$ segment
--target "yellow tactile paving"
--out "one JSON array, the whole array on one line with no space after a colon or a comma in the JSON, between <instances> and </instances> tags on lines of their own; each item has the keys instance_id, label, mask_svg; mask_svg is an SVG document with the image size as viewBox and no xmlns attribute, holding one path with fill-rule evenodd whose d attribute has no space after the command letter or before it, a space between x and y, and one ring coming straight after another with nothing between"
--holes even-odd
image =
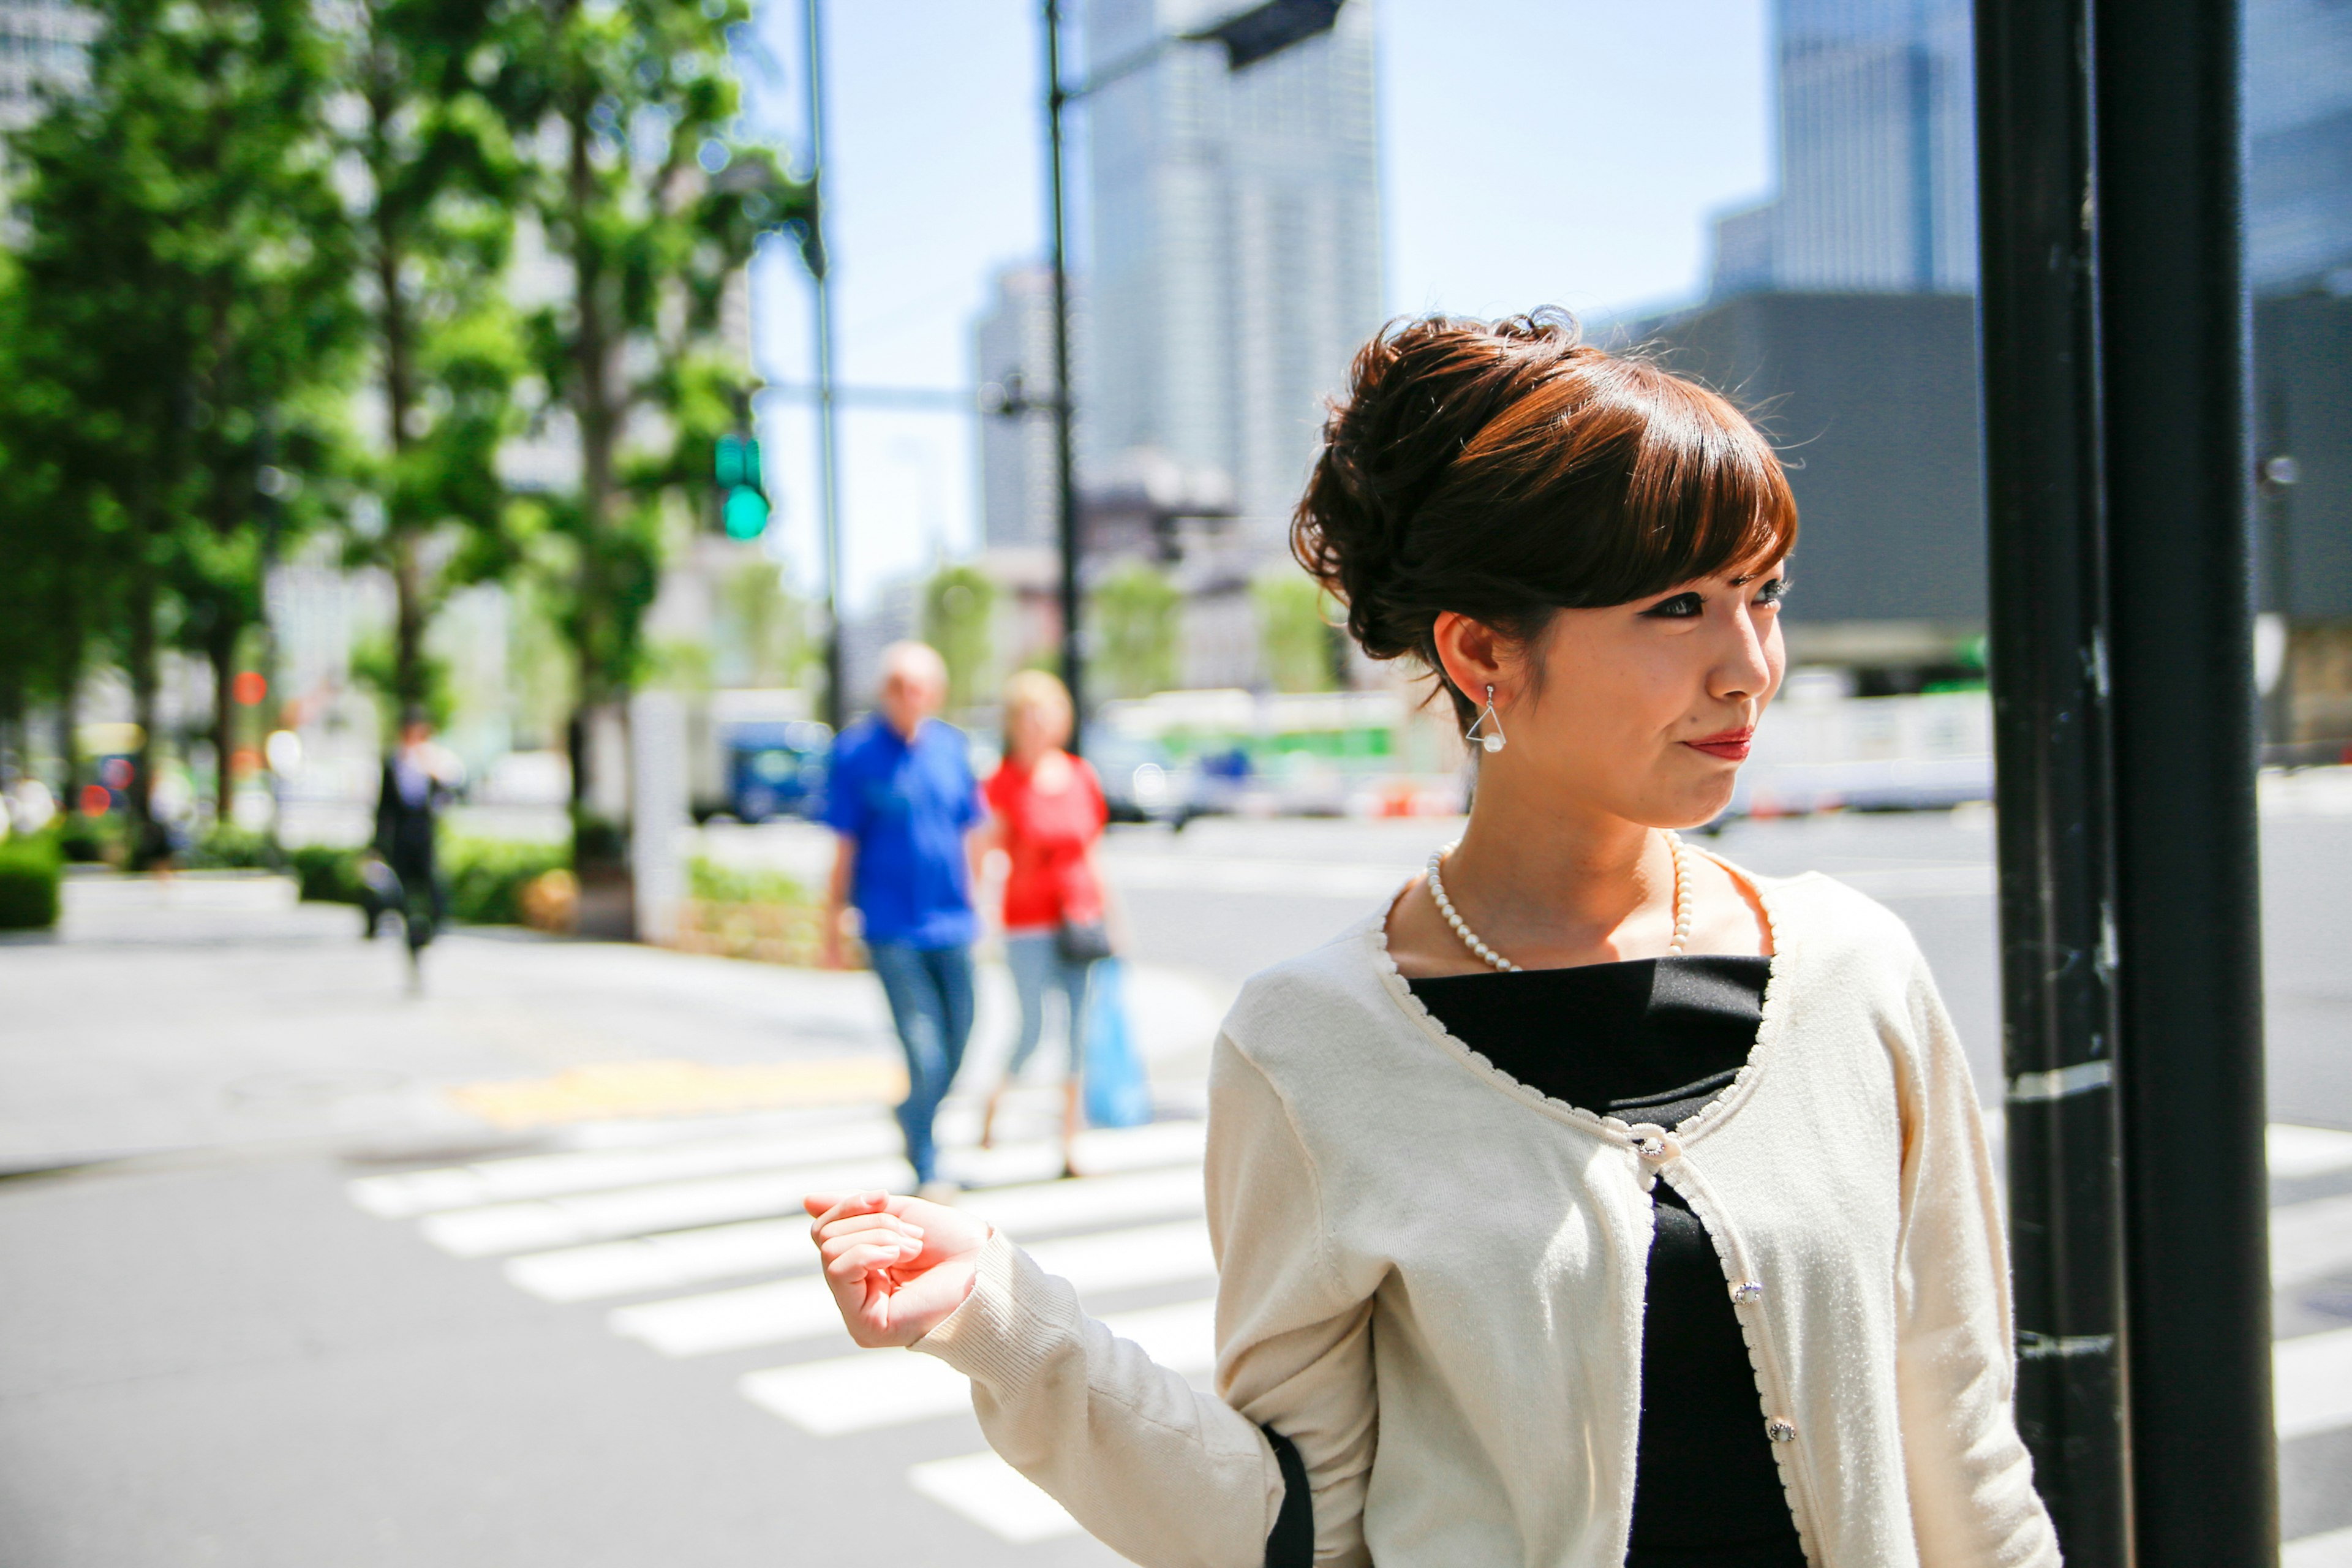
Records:
<instances>
[{"instance_id":1,"label":"yellow tactile paving","mask_svg":"<svg viewBox=\"0 0 2352 1568\"><path fill-rule=\"evenodd\" d=\"M502 1128L519 1128L610 1117L664 1116L732 1110L857 1103L895 1103L907 1094L904 1067L880 1058L718 1066L674 1058L583 1065L546 1078L481 1082L452 1088L447 1096L457 1108Z\"/></svg>"}]
</instances>

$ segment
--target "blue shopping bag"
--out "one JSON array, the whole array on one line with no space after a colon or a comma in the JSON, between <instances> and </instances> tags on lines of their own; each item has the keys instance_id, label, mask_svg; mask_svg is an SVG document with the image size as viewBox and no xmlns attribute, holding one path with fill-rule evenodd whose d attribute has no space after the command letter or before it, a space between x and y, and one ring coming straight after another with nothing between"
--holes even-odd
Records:
<instances>
[{"instance_id":1,"label":"blue shopping bag","mask_svg":"<svg viewBox=\"0 0 2352 1568\"><path fill-rule=\"evenodd\" d=\"M1124 1000L1123 966L1116 957L1098 961L1091 966L1083 1075L1084 1104L1089 1124L1098 1127L1133 1127L1151 1121L1152 1114L1150 1087L1130 1034Z\"/></svg>"}]
</instances>

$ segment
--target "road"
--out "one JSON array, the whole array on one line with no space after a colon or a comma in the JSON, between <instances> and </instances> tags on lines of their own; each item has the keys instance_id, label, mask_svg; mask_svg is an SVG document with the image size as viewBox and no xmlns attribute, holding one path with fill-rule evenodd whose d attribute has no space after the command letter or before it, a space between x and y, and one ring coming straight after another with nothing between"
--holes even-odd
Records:
<instances>
[{"instance_id":1,"label":"road","mask_svg":"<svg viewBox=\"0 0 2352 1568\"><path fill-rule=\"evenodd\" d=\"M163 1564L752 1564L882 1552L905 1564L1097 1564L1116 1561L986 1454L959 1385L924 1358L854 1352L817 1300L789 1194L831 1180L887 1181L897 1171L893 1131L880 1109L894 1059L868 977L809 974L630 948L465 932L436 946L425 995L404 996L394 944L362 945L348 910L288 907L270 885L188 881L173 889L96 882L74 888L61 940L0 943L0 1167L25 1173L1 1184L0 1562L33 1568ZM1090 1306L1178 1366L1204 1365L1209 1273L1199 1216L1197 1077L1217 1010L1246 973L1343 928L1417 866L1444 824L1215 822L1118 832L1108 852L1136 939L1136 1013L1173 1121L1091 1139L1083 1182L1050 1182L1049 1090L1024 1101L1010 1148L975 1152L970 1098L951 1102L947 1131L982 1209L1079 1284ZM2309 813L2265 819L2273 1117L2310 1130L2273 1135L2286 1510L2294 1568L2352 1562L2352 1156L2351 989L2336 966L2348 927L2333 892L2352 876L2352 818ZM1744 824L1718 847L1759 870L1830 869L1886 900L1917 931L1995 1104L1998 1015L1986 818L1966 815ZM991 976L971 1082L1002 1047L1006 998ZM788 833L714 842L727 853L793 861L811 843Z\"/></svg>"}]
</instances>

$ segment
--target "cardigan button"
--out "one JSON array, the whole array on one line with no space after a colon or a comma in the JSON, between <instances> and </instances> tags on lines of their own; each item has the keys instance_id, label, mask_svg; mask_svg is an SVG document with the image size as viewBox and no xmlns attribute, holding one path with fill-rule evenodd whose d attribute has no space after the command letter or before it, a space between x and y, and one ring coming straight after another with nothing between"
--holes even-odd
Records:
<instances>
[{"instance_id":1,"label":"cardigan button","mask_svg":"<svg viewBox=\"0 0 2352 1568\"><path fill-rule=\"evenodd\" d=\"M1730 1290L1731 1299L1737 1305L1753 1305L1762 1299L1763 1288L1759 1281L1745 1280L1731 1286Z\"/></svg>"},{"instance_id":2,"label":"cardigan button","mask_svg":"<svg viewBox=\"0 0 2352 1568\"><path fill-rule=\"evenodd\" d=\"M1643 1160L1653 1163L1663 1163L1679 1156L1679 1143L1664 1129L1654 1124L1638 1124L1627 1130L1635 1151Z\"/></svg>"},{"instance_id":3,"label":"cardigan button","mask_svg":"<svg viewBox=\"0 0 2352 1568\"><path fill-rule=\"evenodd\" d=\"M1797 1435L1797 1429L1793 1424L1783 1418L1775 1417L1767 1421L1766 1427L1769 1438L1775 1443L1785 1443L1793 1441Z\"/></svg>"}]
</instances>

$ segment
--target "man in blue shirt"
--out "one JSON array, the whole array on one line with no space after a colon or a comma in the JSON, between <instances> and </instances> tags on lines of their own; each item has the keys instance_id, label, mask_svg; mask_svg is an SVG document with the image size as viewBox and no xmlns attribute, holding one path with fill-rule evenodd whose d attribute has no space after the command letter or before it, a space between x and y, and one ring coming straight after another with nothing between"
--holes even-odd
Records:
<instances>
[{"instance_id":1,"label":"man in blue shirt","mask_svg":"<svg viewBox=\"0 0 2352 1568\"><path fill-rule=\"evenodd\" d=\"M878 710L849 726L835 741L828 776L826 821L837 833L837 854L828 896L825 955L829 966L842 965L842 915L854 903L872 966L882 983L907 1058L909 1093L898 1112L919 1186L931 1187L937 1180L932 1120L961 1064L973 1019L972 944L979 931L971 895L975 858L971 834L984 819L962 732L933 717L946 698L947 674L940 654L924 644L900 641L885 650Z\"/></svg>"}]
</instances>

